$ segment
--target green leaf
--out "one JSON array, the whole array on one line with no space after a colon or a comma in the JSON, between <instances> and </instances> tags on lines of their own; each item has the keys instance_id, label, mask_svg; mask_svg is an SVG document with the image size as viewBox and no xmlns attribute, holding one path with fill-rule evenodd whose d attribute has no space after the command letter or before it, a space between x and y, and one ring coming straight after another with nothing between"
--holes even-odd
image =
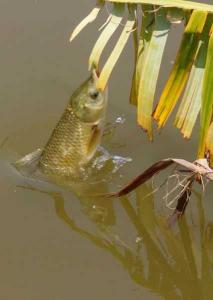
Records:
<instances>
[{"instance_id":1,"label":"green leaf","mask_svg":"<svg viewBox=\"0 0 213 300\"><path fill-rule=\"evenodd\" d=\"M208 129L210 125L212 117L213 101L213 24L210 31L210 36L208 48L207 58L203 84L202 93L202 104L201 108L200 127L200 137L199 142L198 157L202 159L205 155L205 148L206 140Z\"/></svg>"},{"instance_id":2,"label":"green leaf","mask_svg":"<svg viewBox=\"0 0 213 300\"><path fill-rule=\"evenodd\" d=\"M206 21L207 13L200 11L193 11L190 18L185 30L181 45L173 68L165 87L163 91L156 109L154 113L154 117L158 123L158 127L160 128L164 126L168 118L175 106L187 82L193 62L196 56L197 50L199 43L200 34L202 31Z\"/></svg>"},{"instance_id":3,"label":"green leaf","mask_svg":"<svg viewBox=\"0 0 213 300\"><path fill-rule=\"evenodd\" d=\"M94 21L105 2L113 2L113 11L108 17L106 22L100 27L102 31L92 51L89 61L89 67L98 69L100 58L105 47L114 33L121 24L125 10L125 3L128 3L129 13L129 18L122 32L115 46L103 68L98 81L98 88L104 90L114 67L118 60L128 40L131 33L133 32L134 47L135 52L134 73L130 98L131 103L138 105L138 122L147 132L151 140L152 138L152 115L157 120L159 128L164 126L167 120L177 103L183 92L183 98L175 119L175 124L181 131L184 137L189 138L195 124L199 111L201 111L200 125L200 136L198 156L203 158L206 148L210 153L211 158L212 148L210 138L212 138L211 129L208 128L213 119L212 111L213 101L212 97L213 75L211 74L213 69L213 45L212 28L210 36L206 29L209 18L211 18L211 26L212 22L213 5L211 5L184 0L98 0L96 6L91 12L76 28L71 37L72 41L86 25ZM168 30L160 28L160 21L169 28L169 23L180 23L184 18L186 25L181 44L171 73L153 115L152 113L155 90L162 57L167 37ZM142 23L139 19L141 15L137 8L139 3L142 8ZM158 31L162 31L163 35L157 36ZM161 14L167 11L166 15L163 19ZM138 27L141 22L141 28ZM205 35L205 39L201 38ZM206 23L207 14L208 18Z\"/></svg>"},{"instance_id":4,"label":"green leaf","mask_svg":"<svg viewBox=\"0 0 213 300\"><path fill-rule=\"evenodd\" d=\"M104 5L105 2L102 0L98 0L96 5L92 10L87 17L85 17L73 31L70 37L70 42L72 42L75 37L90 23L92 23L97 17L101 9Z\"/></svg>"},{"instance_id":5,"label":"green leaf","mask_svg":"<svg viewBox=\"0 0 213 300\"><path fill-rule=\"evenodd\" d=\"M201 95L203 78L206 59L207 49L207 41L201 41L198 54L192 68L183 98L175 119L174 124L177 128L181 129L181 133L183 134L184 138L190 138L192 131L199 113L201 106Z\"/></svg>"},{"instance_id":6,"label":"green leaf","mask_svg":"<svg viewBox=\"0 0 213 300\"><path fill-rule=\"evenodd\" d=\"M199 10L206 11L212 13L213 13L213 6L208 4L201 3L189 1L181 0L106 0L106 2L125 3L149 4L153 5L157 5L167 7L176 7L184 9L193 10Z\"/></svg>"},{"instance_id":7,"label":"green leaf","mask_svg":"<svg viewBox=\"0 0 213 300\"><path fill-rule=\"evenodd\" d=\"M138 94L140 78L142 73L143 62L146 54L147 48L148 50L150 40L152 35L154 23L153 21L154 19L154 13L147 12L153 10L153 6L142 5L143 13L141 28L139 36L139 40L138 43L135 56L135 66L130 97L130 103L136 105L137 105L138 98Z\"/></svg>"},{"instance_id":8,"label":"green leaf","mask_svg":"<svg viewBox=\"0 0 213 300\"><path fill-rule=\"evenodd\" d=\"M152 131L152 117L153 105L156 87L163 54L168 36L170 25L166 17L167 9L163 9L156 12L154 26L151 38L144 56L142 70L140 77L138 92L138 123L147 133L151 141L153 136Z\"/></svg>"},{"instance_id":9,"label":"green leaf","mask_svg":"<svg viewBox=\"0 0 213 300\"><path fill-rule=\"evenodd\" d=\"M104 90L106 86L112 71L124 48L131 34L134 27L136 21L135 18L135 14L132 12L130 12L128 18L128 19L118 40L110 56L104 66L99 77L97 85L101 90Z\"/></svg>"},{"instance_id":10,"label":"green leaf","mask_svg":"<svg viewBox=\"0 0 213 300\"><path fill-rule=\"evenodd\" d=\"M190 138L192 131L199 113L201 106L202 90L202 86L206 61L209 37L209 32L211 27L212 21L212 17L213 16L209 15L206 22L199 44L198 51L196 58L193 64L192 68L183 98L177 114L175 120L174 124L177 128L181 129L181 133L183 134L184 138Z\"/></svg>"},{"instance_id":11,"label":"green leaf","mask_svg":"<svg viewBox=\"0 0 213 300\"><path fill-rule=\"evenodd\" d=\"M113 34L119 26L122 20L124 12L125 6L122 4L114 4L112 12L110 16L109 15L110 18L109 22L104 29L100 35L97 41L94 46L89 59L89 70L93 67L98 68L100 57L106 45L112 36Z\"/></svg>"}]
</instances>

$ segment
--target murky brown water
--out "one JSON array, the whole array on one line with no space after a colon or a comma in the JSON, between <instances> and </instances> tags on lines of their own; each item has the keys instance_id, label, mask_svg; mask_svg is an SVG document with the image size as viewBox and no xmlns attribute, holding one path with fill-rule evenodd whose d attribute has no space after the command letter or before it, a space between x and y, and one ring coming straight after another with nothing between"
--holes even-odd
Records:
<instances>
[{"instance_id":1,"label":"murky brown water","mask_svg":"<svg viewBox=\"0 0 213 300\"><path fill-rule=\"evenodd\" d=\"M172 231L165 226L165 216L169 214L161 194L144 198L152 190L150 186L140 188L130 196L121 200L98 200L86 193L83 197L75 196L79 189L89 189L98 193L117 188L153 162L165 157L181 157L191 160L195 159L196 143L196 136L189 142L183 141L175 128L167 126L161 135L156 137L154 145L150 145L142 131L136 127L135 108L128 104L132 50L130 45L123 55L113 74L110 87L108 119L112 122L118 117L126 118L125 123L119 125L113 137L106 137L104 141L105 148L115 155L132 158L132 162L128 162L116 172L112 174L114 165L111 159L95 175L98 183L89 186L85 184L76 188L75 193L52 184L24 178L13 169L10 164L15 158L36 149L44 144L64 108L71 93L87 77L87 59L97 34L97 24L87 29L70 46L68 42L69 33L74 26L88 11L91 6L91 1L82 0L79 4L66 0L58 1L20 0L15 2L0 0L0 41L1 53L0 57L1 73L0 89L1 93L0 128L0 141L9 138L1 150L0 171L1 202L0 219L0 263L1 267L0 282L0 299L8 300L59 299L165 299L212 299L213 287L212 271L213 255L213 211L212 192L210 186L205 197L201 196L199 188L193 195L185 217ZM174 43L179 37L181 29L176 28L165 58L159 90L165 80L167 72L171 66L170 61L176 50Z\"/></svg>"}]
</instances>

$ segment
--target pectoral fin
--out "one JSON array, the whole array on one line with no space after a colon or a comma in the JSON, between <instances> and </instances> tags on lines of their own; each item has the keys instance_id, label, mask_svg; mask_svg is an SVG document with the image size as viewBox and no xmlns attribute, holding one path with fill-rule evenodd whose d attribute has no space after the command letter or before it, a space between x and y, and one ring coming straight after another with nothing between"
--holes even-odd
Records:
<instances>
[{"instance_id":1,"label":"pectoral fin","mask_svg":"<svg viewBox=\"0 0 213 300\"><path fill-rule=\"evenodd\" d=\"M101 139L102 131L98 125L94 125L92 129L92 133L89 143L88 142L87 157L88 161L92 158L96 151L96 150L100 143Z\"/></svg>"}]
</instances>

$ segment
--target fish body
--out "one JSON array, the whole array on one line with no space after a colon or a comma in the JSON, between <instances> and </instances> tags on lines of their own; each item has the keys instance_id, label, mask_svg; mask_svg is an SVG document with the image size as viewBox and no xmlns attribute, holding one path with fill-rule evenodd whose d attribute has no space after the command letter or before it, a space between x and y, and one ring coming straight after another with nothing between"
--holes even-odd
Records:
<instances>
[{"instance_id":1,"label":"fish body","mask_svg":"<svg viewBox=\"0 0 213 300\"><path fill-rule=\"evenodd\" d=\"M46 173L52 172L57 174L68 175L75 175L79 174L95 154L97 148L100 143L103 130L106 107L107 101L106 92L102 92L96 88L97 78L95 71L94 70L91 77L82 84L73 94L61 118L53 131L53 132L41 155L39 162L39 167Z\"/></svg>"},{"instance_id":2,"label":"fish body","mask_svg":"<svg viewBox=\"0 0 213 300\"><path fill-rule=\"evenodd\" d=\"M29 168L29 173L32 173L37 168L41 169L43 173L51 175L60 175L77 177L81 174L85 167L94 155L101 141L104 127L104 121L107 102L107 97L106 92L99 91L96 86L98 78L95 71L93 71L91 76L74 92L62 116L53 131L46 145L43 150L38 149L32 153L25 156L15 163L16 168L20 171L26 172Z\"/></svg>"}]
</instances>

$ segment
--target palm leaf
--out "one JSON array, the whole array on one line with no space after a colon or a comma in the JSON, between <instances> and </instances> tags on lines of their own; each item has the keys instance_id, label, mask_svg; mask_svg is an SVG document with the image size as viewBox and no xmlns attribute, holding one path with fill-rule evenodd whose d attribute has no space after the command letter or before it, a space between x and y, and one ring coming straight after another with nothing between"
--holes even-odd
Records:
<instances>
[{"instance_id":1,"label":"palm leaf","mask_svg":"<svg viewBox=\"0 0 213 300\"><path fill-rule=\"evenodd\" d=\"M162 9L156 13L155 20L152 33L151 38L147 46L147 50L145 51L144 56L140 78L138 90L138 123L148 134L151 141L152 139L152 117L153 105L156 87L162 58L168 35L170 27L170 23L168 21L166 17L167 9ZM149 76L146 75L149 74Z\"/></svg>"},{"instance_id":2,"label":"palm leaf","mask_svg":"<svg viewBox=\"0 0 213 300\"><path fill-rule=\"evenodd\" d=\"M110 56L104 66L101 72L97 85L101 90L104 90L108 81L112 71L115 65L125 46L130 36L135 24L135 16L132 10L129 14L128 19L118 40Z\"/></svg>"},{"instance_id":3,"label":"palm leaf","mask_svg":"<svg viewBox=\"0 0 213 300\"><path fill-rule=\"evenodd\" d=\"M89 70L93 67L98 68L100 57L107 43L113 34L119 26L119 25L122 20L125 7L123 4L114 4L113 9L109 17L109 22L104 29L98 39L94 46L89 59Z\"/></svg>"},{"instance_id":4,"label":"palm leaf","mask_svg":"<svg viewBox=\"0 0 213 300\"><path fill-rule=\"evenodd\" d=\"M180 129L182 134L183 134L184 138L190 138L192 131L199 113L201 105L201 94L203 77L205 65L207 49L207 46L205 42L201 41L198 54L192 68L186 88L183 96L182 101L175 119L174 124L176 127Z\"/></svg>"},{"instance_id":5,"label":"palm leaf","mask_svg":"<svg viewBox=\"0 0 213 300\"><path fill-rule=\"evenodd\" d=\"M137 105L138 117L137 115L138 124L147 132L150 139L152 139L152 116L157 120L159 128L164 126L179 100L181 101L174 123L181 131L184 137L189 139L200 111L200 135L198 156L203 158L206 149L209 153L213 163L213 148L212 144L213 130L211 123L213 119L212 111L213 101L213 36L211 28L213 17L213 5L206 4L183 0L99 0L94 9L77 27L73 32L71 40L90 22L94 21L105 2L113 2L113 8L107 19L101 27L102 31L92 50L89 61L89 67L99 69L99 61L105 47L120 24L124 27L122 32L115 46L100 73L98 87L104 91L114 67L118 60L132 32L133 36L135 57L130 102ZM180 23L184 19L185 28L181 44L171 73L154 112L152 112L155 93L161 62L167 39L169 33L170 23ZM125 11L126 4L128 5L129 15L125 25L121 24Z\"/></svg>"},{"instance_id":6,"label":"palm leaf","mask_svg":"<svg viewBox=\"0 0 213 300\"><path fill-rule=\"evenodd\" d=\"M202 97L201 117L200 124L200 136L198 153L198 157L202 158L205 154L205 148L206 140L208 129L210 125L212 117L213 101L213 47L213 24L210 32L210 36L208 48L207 58L203 84ZM207 141L207 144L209 144L209 141Z\"/></svg>"},{"instance_id":7,"label":"palm leaf","mask_svg":"<svg viewBox=\"0 0 213 300\"><path fill-rule=\"evenodd\" d=\"M207 13L202 11L193 11L185 30L181 45L172 71L169 78L163 91L156 109L154 113L154 118L157 120L159 128L165 125L168 118L176 104L187 82L190 71L194 60L196 56L197 50L199 43L199 38L205 24Z\"/></svg>"},{"instance_id":8,"label":"palm leaf","mask_svg":"<svg viewBox=\"0 0 213 300\"><path fill-rule=\"evenodd\" d=\"M138 95L140 78L142 73L142 69L145 56L146 56L146 52L149 47L149 42L150 42L153 31L154 21L153 23L154 14L148 12L153 10L153 6L148 5L145 5L141 6L143 14L141 28L137 45L135 60L135 67L130 97L130 103L137 105L138 101Z\"/></svg>"},{"instance_id":9,"label":"palm leaf","mask_svg":"<svg viewBox=\"0 0 213 300\"><path fill-rule=\"evenodd\" d=\"M126 3L130 3L145 4L157 5L165 7L175 7L190 10L202 10L208 12L213 13L213 6L211 5L200 3L190 1L180 0L106 0L106 2Z\"/></svg>"},{"instance_id":10,"label":"palm leaf","mask_svg":"<svg viewBox=\"0 0 213 300\"><path fill-rule=\"evenodd\" d=\"M92 10L87 17L85 17L73 31L70 37L70 42L72 42L75 37L90 23L92 23L97 17L101 9L104 5L104 1L102 0L98 0L96 5Z\"/></svg>"}]
</instances>

